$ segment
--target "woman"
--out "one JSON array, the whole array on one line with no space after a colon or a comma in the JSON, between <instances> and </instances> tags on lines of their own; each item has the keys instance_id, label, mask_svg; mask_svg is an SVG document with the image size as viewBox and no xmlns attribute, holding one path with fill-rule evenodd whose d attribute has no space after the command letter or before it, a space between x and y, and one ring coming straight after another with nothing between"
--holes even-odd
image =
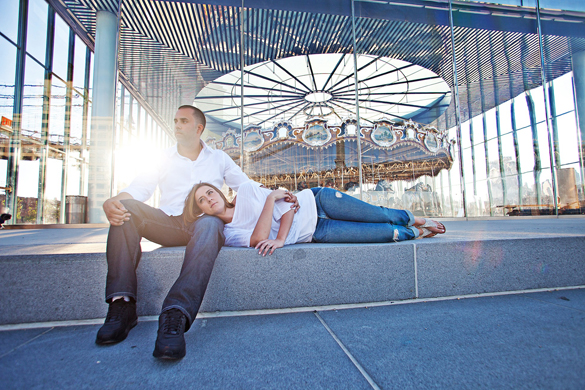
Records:
<instances>
[{"instance_id":1,"label":"woman","mask_svg":"<svg viewBox=\"0 0 585 390\"><path fill-rule=\"evenodd\" d=\"M271 190L259 187L256 182L249 182L240 186L237 196L237 202L230 203L219 189L208 183L201 183L194 186L187 198L183 215L186 223L191 223L204 214L217 216L224 221L225 246L255 247L264 256L285 245L303 242L340 243L373 243L401 241L421 237L429 237L446 232L444 225L429 219L414 217L410 211L393 209L371 205L331 188L314 188L304 190L296 194L300 208L295 215L289 203L294 197L288 190Z\"/></svg>"}]
</instances>

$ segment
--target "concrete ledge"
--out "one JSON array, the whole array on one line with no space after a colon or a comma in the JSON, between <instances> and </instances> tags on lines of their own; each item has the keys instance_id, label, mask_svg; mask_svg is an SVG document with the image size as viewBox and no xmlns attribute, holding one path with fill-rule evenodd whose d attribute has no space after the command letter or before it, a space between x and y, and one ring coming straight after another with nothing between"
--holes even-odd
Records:
<instances>
[{"instance_id":1,"label":"concrete ledge","mask_svg":"<svg viewBox=\"0 0 585 390\"><path fill-rule=\"evenodd\" d=\"M563 237L561 238L498 240L482 240L463 242L439 243L417 246L417 268L418 296L422 298L542 288L575 286L585 283L585 266L583 262L583 248L585 248L585 237Z\"/></svg>"},{"instance_id":2,"label":"concrete ledge","mask_svg":"<svg viewBox=\"0 0 585 390\"><path fill-rule=\"evenodd\" d=\"M540 288L552 288L585 284L585 268L582 261L585 237L577 237L467 241L420 240L391 244L300 244L279 249L273 256L261 257L253 249L223 248L216 262L202 308L203 312L252 310L385 301ZM107 305L103 302L107 267L104 253L29 255L10 255L0 257L0 291L4 308L0 313L0 324L97 318L106 316ZM165 295L178 275L181 267L184 248L176 247L145 252L138 268L139 294L138 315L158 315Z\"/></svg>"}]
</instances>

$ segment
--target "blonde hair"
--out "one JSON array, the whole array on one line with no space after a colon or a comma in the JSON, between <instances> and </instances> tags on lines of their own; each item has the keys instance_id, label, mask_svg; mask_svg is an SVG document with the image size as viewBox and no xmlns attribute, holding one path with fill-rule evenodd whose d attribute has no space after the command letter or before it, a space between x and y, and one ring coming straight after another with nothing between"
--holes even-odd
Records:
<instances>
[{"instance_id":1,"label":"blonde hair","mask_svg":"<svg viewBox=\"0 0 585 390\"><path fill-rule=\"evenodd\" d=\"M218 193L224 201L227 208L232 208L236 206L233 203L229 202L223 193L218 188L211 184L203 182L195 185L191 190L186 199L184 208L183 213L183 219L185 224L188 225L194 222L200 218L204 214L201 209L198 205L195 196L195 194L199 188L206 186L210 187Z\"/></svg>"}]
</instances>

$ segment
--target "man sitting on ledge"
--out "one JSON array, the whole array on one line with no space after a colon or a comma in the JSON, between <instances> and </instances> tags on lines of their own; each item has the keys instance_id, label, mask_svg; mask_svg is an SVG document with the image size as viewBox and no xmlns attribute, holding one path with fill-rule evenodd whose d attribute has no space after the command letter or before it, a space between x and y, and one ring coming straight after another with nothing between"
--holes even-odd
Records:
<instances>
[{"instance_id":1,"label":"man sitting on ledge","mask_svg":"<svg viewBox=\"0 0 585 390\"><path fill-rule=\"evenodd\" d=\"M235 190L249 179L225 152L209 148L200 138L206 126L205 115L195 107L187 105L179 107L174 119L177 144L163 152L160 164L152 171L146 172L135 178L131 184L117 195L104 202L103 209L110 223L106 252L108 267L106 286L106 301L109 305L108 313L104 324L97 333L96 344L103 345L116 343L125 339L130 331L137 323L136 305L137 293L136 269L141 257L140 240L144 238L164 246L187 246L180 274L164 300L159 321L159 327L153 356L164 359L179 359L185 356L186 350L184 335L195 319L200 306L217 256L224 243L223 222L217 217L204 217L191 224L185 224L182 215L185 198L195 184L204 181L220 187L225 183ZM161 193L160 210L142 203L150 198L158 185Z\"/></svg>"}]
</instances>

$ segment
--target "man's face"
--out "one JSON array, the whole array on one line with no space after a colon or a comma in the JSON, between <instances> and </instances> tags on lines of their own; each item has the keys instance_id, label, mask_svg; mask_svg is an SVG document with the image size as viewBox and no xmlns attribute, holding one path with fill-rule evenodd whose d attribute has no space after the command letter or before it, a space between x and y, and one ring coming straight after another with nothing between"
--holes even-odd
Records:
<instances>
[{"instance_id":1,"label":"man's face","mask_svg":"<svg viewBox=\"0 0 585 390\"><path fill-rule=\"evenodd\" d=\"M175 135L178 143L182 145L194 145L198 143L203 129L203 125L197 122L193 114L193 110L189 108L182 108L177 111L174 119L175 129Z\"/></svg>"}]
</instances>

